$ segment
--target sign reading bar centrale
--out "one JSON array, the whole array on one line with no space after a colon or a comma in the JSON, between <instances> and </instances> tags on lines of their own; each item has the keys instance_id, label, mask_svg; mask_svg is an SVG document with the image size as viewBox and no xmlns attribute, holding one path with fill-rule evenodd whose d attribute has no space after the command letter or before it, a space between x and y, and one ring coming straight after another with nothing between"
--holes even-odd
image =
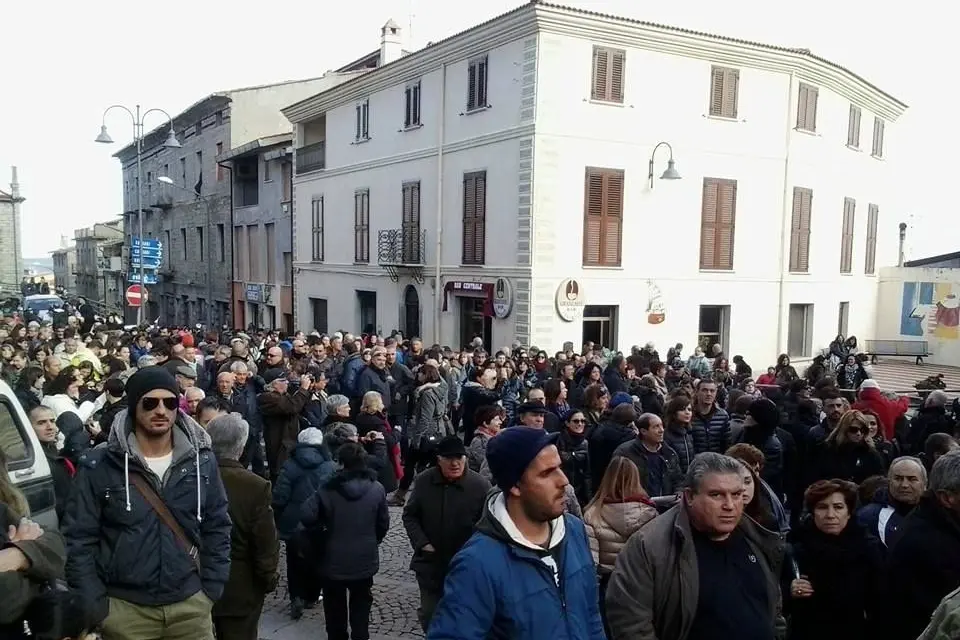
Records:
<instances>
[{"instance_id":1,"label":"sign reading bar centrale","mask_svg":"<svg viewBox=\"0 0 960 640\"><path fill-rule=\"evenodd\" d=\"M585 297L581 284L576 279L565 279L560 284L556 293L556 306L559 317L566 322L573 322L581 318L583 314L585 303Z\"/></svg>"}]
</instances>

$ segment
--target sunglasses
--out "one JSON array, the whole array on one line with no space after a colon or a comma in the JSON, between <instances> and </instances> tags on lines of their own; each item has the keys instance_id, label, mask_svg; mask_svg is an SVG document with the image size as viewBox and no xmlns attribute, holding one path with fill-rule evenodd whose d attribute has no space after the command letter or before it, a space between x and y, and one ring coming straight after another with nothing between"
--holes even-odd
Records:
<instances>
[{"instance_id":1,"label":"sunglasses","mask_svg":"<svg viewBox=\"0 0 960 640\"><path fill-rule=\"evenodd\" d=\"M176 397L166 397L162 398L150 397L145 397L141 399L141 407L146 411L151 411L156 409L162 401L165 409L172 411L176 410L179 406L179 399Z\"/></svg>"},{"instance_id":2,"label":"sunglasses","mask_svg":"<svg viewBox=\"0 0 960 640\"><path fill-rule=\"evenodd\" d=\"M849 433L853 434L854 433L859 433L865 436L869 434L869 427L853 427L849 429Z\"/></svg>"},{"instance_id":3,"label":"sunglasses","mask_svg":"<svg viewBox=\"0 0 960 640\"><path fill-rule=\"evenodd\" d=\"M580 419L571 419L570 422L574 424L585 424L586 420L582 418L578 418Z\"/></svg>"}]
</instances>

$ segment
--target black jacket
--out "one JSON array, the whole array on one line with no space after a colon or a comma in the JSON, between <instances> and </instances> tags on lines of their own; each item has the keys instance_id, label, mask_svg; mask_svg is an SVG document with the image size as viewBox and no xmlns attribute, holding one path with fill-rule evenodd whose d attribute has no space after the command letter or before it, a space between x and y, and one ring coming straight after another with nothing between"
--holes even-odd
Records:
<instances>
[{"instance_id":1,"label":"black jacket","mask_svg":"<svg viewBox=\"0 0 960 640\"><path fill-rule=\"evenodd\" d=\"M69 584L86 596L90 613L95 620L103 620L108 613L107 596L146 606L168 605L183 601L201 590L214 601L220 597L229 575L231 524L226 496L207 433L193 420L180 412L173 430L173 461L164 479L157 478L148 468L137 447L131 416L121 411L105 445L90 450L82 456L64 521L68 558L66 573ZM127 473L143 476L165 502L189 538L199 548L200 574L174 535L126 477Z\"/></svg>"},{"instance_id":2,"label":"black jacket","mask_svg":"<svg viewBox=\"0 0 960 640\"><path fill-rule=\"evenodd\" d=\"M478 473L466 468L463 475L457 481L449 482L444 479L439 467L432 467L419 474L413 484L411 495L403 510L403 523L413 550L410 569L416 573L419 579L432 583L437 589L441 589L448 566L453 557L472 535L475 524L482 514L486 497L491 487L489 482ZM427 552L422 549L430 543L435 551Z\"/></svg>"},{"instance_id":3,"label":"black jacket","mask_svg":"<svg viewBox=\"0 0 960 640\"><path fill-rule=\"evenodd\" d=\"M357 397L362 398L368 391L376 391L381 395L384 407L384 411L391 415L391 407L393 399L392 389L392 385L387 379L391 377L388 369L379 370L371 365L366 365L359 373L357 377Z\"/></svg>"},{"instance_id":4,"label":"black jacket","mask_svg":"<svg viewBox=\"0 0 960 640\"><path fill-rule=\"evenodd\" d=\"M631 425L622 425L609 420L604 420L588 437L588 449L590 469L590 474L594 481L595 488L599 485L616 449L622 444L634 440L636 436L636 432Z\"/></svg>"},{"instance_id":5,"label":"black jacket","mask_svg":"<svg viewBox=\"0 0 960 640\"><path fill-rule=\"evenodd\" d=\"M0 638L20 638L23 627L22 619L30 603L40 591L43 585L62 577L66 555L62 537L55 531L46 531L36 540L11 543L7 536L8 527L17 525L18 519L8 508L6 504L0 503L0 548L16 547L26 556L30 563L30 567L24 571L14 572L0 572Z\"/></svg>"},{"instance_id":6,"label":"black jacket","mask_svg":"<svg viewBox=\"0 0 960 640\"><path fill-rule=\"evenodd\" d=\"M638 469L640 476L641 485L647 490L651 497L661 497L673 495L680 491L683 483L683 475L680 470L678 456L676 452L668 445L662 445L657 453L647 451L639 439L635 438L622 444L616 450L613 457L624 457L633 462ZM650 469L648 457L658 455L664 460L661 477L653 484L650 480ZM656 491L652 490L652 486L659 486L662 490Z\"/></svg>"},{"instance_id":7,"label":"black jacket","mask_svg":"<svg viewBox=\"0 0 960 640\"><path fill-rule=\"evenodd\" d=\"M870 448L864 444L845 443L839 444L824 442L819 449L811 469L815 475L810 482L823 479L837 479L846 480L859 484L869 477L877 475L885 475L885 464L882 456L876 449Z\"/></svg>"},{"instance_id":8,"label":"black jacket","mask_svg":"<svg viewBox=\"0 0 960 640\"><path fill-rule=\"evenodd\" d=\"M325 579L339 581L352 581L372 578L379 570L379 544L385 537L389 527L389 513L386 501L386 492L371 470L350 472L340 471L304 504L301 511L301 521L306 528L315 530L319 526L325 526L327 530L321 555L320 573Z\"/></svg>"},{"instance_id":9,"label":"black jacket","mask_svg":"<svg viewBox=\"0 0 960 640\"><path fill-rule=\"evenodd\" d=\"M563 470L573 488L579 502L584 506L588 503L592 495L592 479L590 474L589 453L588 443L585 432L578 435L564 427L560 427L559 436L556 444L561 458Z\"/></svg>"}]
</instances>

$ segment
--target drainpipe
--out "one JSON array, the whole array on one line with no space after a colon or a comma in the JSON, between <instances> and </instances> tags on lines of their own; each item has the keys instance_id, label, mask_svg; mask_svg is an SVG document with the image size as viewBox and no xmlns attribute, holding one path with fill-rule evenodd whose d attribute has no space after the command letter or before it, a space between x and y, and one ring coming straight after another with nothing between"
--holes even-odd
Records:
<instances>
[{"instance_id":1,"label":"drainpipe","mask_svg":"<svg viewBox=\"0 0 960 640\"><path fill-rule=\"evenodd\" d=\"M795 73L791 73L788 91L788 106L786 114L785 139L785 155L783 177L783 208L781 217L779 263L777 334L776 350L778 354L785 352L783 339L784 323L784 307L785 279L789 265L785 266L784 261L789 252L790 228L790 218L792 211L792 203L790 179L790 154L793 130L793 96L796 79Z\"/></svg>"},{"instance_id":2,"label":"drainpipe","mask_svg":"<svg viewBox=\"0 0 960 640\"><path fill-rule=\"evenodd\" d=\"M441 78L440 93L439 126L437 149L437 194L435 232L436 236L434 286L434 326L433 341L436 345L441 343L441 318L443 289L441 281L442 242L443 202L443 164L445 125L445 93L447 64L443 63L440 68Z\"/></svg>"},{"instance_id":3,"label":"drainpipe","mask_svg":"<svg viewBox=\"0 0 960 640\"><path fill-rule=\"evenodd\" d=\"M233 169L232 164L225 164L218 161L216 165L228 171L230 175L229 188L229 228L225 234L225 242L230 248L229 254L230 272L231 275L229 284L228 295L228 328L234 328L235 302L234 282L235 278L235 265L233 251L233 239L235 214L234 199ZM220 333L220 326L215 329ZM228 253L225 251L225 259Z\"/></svg>"},{"instance_id":4,"label":"drainpipe","mask_svg":"<svg viewBox=\"0 0 960 640\"><path fill-rule=\"evenodd\" d=\"M294 325L291 329L296 330L297 311L296 296L296 281L294 275L294 259L296 254L295 245L294 222L294 189L293 185L294 171L294 164L291 150L291 155L289 164L290 168L289 175L290 194L289 209L289 218L291 249L291 270L289 277L291 292L291 315L294 320Z\"/></svg>"},{"instance_id":5,"label":"drainpipe","mask_svg":"<svg viewBox=\"0 0 960 640\"><path fill-rule=\"evenodd\" d=\"M905 260L905 242L906 238L907 224L902 221L899 225L899 238L898 261L898 267L903 267Z\"/></svg>"}]
</instances>

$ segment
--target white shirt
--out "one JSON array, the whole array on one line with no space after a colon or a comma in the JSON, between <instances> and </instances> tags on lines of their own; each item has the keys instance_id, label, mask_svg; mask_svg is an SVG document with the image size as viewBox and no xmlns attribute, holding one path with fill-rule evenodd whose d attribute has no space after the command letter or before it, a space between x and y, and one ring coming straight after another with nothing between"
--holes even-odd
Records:
<instances>
[{"instance_id":1,"label":"white shirt","mask_svg":"<svg viewBox=\"0 0 960 640\"><path fill-rule=\"evenodd\" d=\"M172 464L172 451L164 456L154 458L144 457L144 459L148 467L162 482L167 471Z\"/></svg>"}]
</instances>

